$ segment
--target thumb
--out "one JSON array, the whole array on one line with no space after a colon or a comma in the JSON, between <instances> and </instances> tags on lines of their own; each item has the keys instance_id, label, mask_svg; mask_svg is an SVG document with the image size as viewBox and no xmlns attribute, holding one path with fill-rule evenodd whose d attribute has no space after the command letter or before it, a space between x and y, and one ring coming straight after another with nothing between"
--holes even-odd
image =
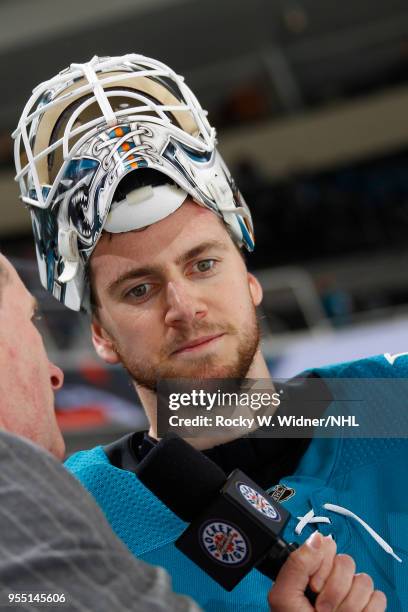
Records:
<instances>
[{"instance_id":1,"label":"thumb","mask_svg":"<svg viewBox=\"0 0 408 612\"><path fill-rule=\"evenodd\" d=\"M314 532L301 547L289 555L287 560L282 567L272 588L268 597L269 605L274 612L291 612L294 608L298 612L310 612L314 610L306 598L304 593L311 577L317 572L323 560L324 555L323 546L323 536L318 532Z\"/></svg>"}]
</instances>

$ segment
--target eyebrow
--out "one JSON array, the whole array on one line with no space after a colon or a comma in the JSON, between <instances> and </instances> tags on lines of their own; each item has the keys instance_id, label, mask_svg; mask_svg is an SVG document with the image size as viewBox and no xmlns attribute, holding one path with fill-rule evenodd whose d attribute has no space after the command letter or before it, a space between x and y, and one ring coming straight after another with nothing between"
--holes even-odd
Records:
<instances>
[{"instance_id":1,"label":"eyebrow","mask_svg":"<svg viewBox=\"0 0 408 612\"><path fill-rule=\"evenodd\" d=\"M130 279L135 279L144 276L154 275L160 272L161 267L149 266L142 266L144 267L132 268L126 271L108 285L107 288L108 293L113 294L122 283ZM227 250L227 246L224 242L217 240L208 240L190 249L178 257L175 261L176 265L182 264L189 260L198 256L209 249Z\"/></svg>"}]
</instances>

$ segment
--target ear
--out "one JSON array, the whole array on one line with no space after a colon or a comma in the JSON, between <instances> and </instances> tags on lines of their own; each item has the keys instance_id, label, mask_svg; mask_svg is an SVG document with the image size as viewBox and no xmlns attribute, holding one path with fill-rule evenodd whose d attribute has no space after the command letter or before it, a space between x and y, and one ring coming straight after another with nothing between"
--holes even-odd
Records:
<instances>
[{"instance_id":1,"label":"ear","mask_svg":"<svg viewBox=\"0 0 408 612\"><path fill-rule=\"evenodd\" d=\"M107 363L112 364L116 364L120 362L120 359L114 347L114 343L109 335L98 320L94 318L91 325L92 341L95 349L99 357Z\"/></svg>"},{"instance_id":2,"label":"ear","mask_svg":"<svg viewBox=\"0 0 408 612\"><path fill-rule=\"evenodd\" d=\"M254 306L258 306L261 302L263 297L263 292L261 284L258 280L253 274L248 272L248 284Z\"/></svg>"}]
</instances>

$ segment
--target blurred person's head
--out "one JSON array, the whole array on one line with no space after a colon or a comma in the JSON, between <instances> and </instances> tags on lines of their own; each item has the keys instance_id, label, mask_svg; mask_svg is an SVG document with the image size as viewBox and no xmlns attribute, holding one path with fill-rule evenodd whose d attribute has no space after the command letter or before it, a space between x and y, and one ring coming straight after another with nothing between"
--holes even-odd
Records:
<instances>
[{"instance_id":1,"label":"blurred person's head","mask_svg":"<svg viewBox=\"0 0 408 612\"><path fill-rule=\"evenodd\" d=\"M33 321L36 309L36 301L25 287L14 268L4 256L0 254L0 421L0 428L7 431L27 438L51 452L59 459L63 458L65 447L62 435L57 424L54 406L54 392L62 386L63 378L62 371L49 361L40 335Z\"/></svg>"}]
</instances>

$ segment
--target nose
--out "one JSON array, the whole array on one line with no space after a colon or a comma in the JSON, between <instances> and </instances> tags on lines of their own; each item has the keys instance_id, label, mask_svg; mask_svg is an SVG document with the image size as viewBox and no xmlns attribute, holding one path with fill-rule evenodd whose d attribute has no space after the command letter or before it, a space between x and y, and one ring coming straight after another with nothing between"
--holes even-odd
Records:
<instances>
[{"instance_id":1,"label":"nose","mask_svg":"<svg viewBox=\"0 0 408 612\"><path fill-rule=\"evenodd\" d=\"M53 391L56 391L60 389L63 385L64 379L64 375L61 369L57 367L54 363L50 362L49 363L49 368L51 385L53 389Z\"/></svg>"},{"instance_id":2,"label":"nose","mask_svg":"<svg viewBox=\"0 0 408 612\"><path fill-rule=\"evenodd\" d=\"M165 323L170 326L179 325L187 325L191 324L196 320L201 319L206 316L207 309L204 303L188 288L181 282L170 281L167 285L166 293L167 305L167 311L165 317Z\"/></svg>"}]
</instances>

